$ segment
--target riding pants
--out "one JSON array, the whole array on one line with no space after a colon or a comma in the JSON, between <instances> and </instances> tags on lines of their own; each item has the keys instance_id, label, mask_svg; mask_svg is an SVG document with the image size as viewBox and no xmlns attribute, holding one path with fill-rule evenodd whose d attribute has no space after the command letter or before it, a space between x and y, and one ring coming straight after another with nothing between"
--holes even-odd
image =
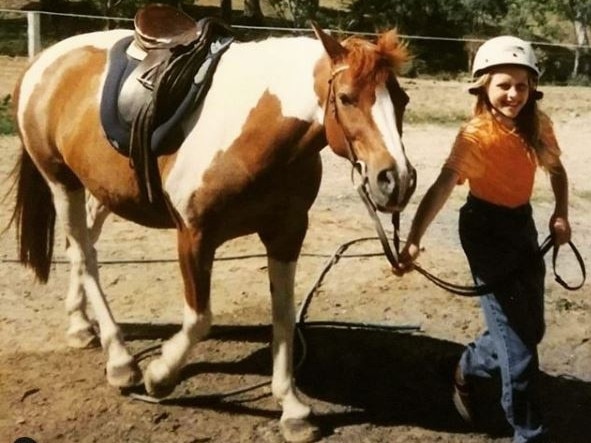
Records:
<instances>
[{"instance_id":1,"label":"riding pants","mask_svg":"<svg viewBox=\"0 0 591 443\"><path fill-rule=\"evenodd\" d=\"M514 209L497 206L470 196L460 212L460 238L476 283L490 285L492 292L480 297L487 328L483 334L467 346L460 360L460 367L464 375L487 378L499 373L502 386L501 403L508 421L514 429L514 443L520 443L544 441L547 435L535 398L536 385L539 377L539 365L537 347L544 334L544 288L545 266L538 247L537 232L529 204Z\"/></svg>"}]
</instances>

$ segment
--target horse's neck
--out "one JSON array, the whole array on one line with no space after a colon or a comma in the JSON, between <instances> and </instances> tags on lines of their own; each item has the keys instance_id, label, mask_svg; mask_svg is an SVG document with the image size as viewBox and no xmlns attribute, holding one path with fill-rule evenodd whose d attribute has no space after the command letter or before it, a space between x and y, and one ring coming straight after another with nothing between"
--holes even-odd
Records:
<instances>
[{"instance_id":1,"label":"horse's neck","mask_svg":"<svg viewBox=\"0 0 591 443\"><path fill-rule=\"evenodd\" d=\"M316 64L324 53L321 45L317 40L304 37L287 37L283 38L272 38L256 42L233 44L228 52L223 58L225 67L237 83L244 88L253 87L262 94L265 90L279 98L283 106L282 111L284 115L307 119L316 118L314 114L318 107L318 101L314 88L314 71Z\"/></svg>"}]
</instances>

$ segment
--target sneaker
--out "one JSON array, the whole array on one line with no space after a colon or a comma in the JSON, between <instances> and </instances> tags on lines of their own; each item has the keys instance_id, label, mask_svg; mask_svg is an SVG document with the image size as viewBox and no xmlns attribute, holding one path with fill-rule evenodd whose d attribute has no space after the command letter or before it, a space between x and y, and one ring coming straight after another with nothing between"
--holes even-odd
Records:
<instances>
[{"instance_id":1,"label":"sneaker","mask_svg":"<svg viewBox=\"0 0 591 443\"><path fill-rule=\"evenodd\" d=\"M473 423L473 414L471 404L471 388L469 382L464 379L459 363L454 372L454 388L452 397L455 408L464 421L468 423Z\"/></svg>"}]
</instances>

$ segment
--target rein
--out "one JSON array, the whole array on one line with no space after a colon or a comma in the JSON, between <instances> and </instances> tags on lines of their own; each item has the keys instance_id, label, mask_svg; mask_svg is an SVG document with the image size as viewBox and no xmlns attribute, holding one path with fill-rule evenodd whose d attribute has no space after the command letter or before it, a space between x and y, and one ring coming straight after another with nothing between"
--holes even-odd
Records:
<instances>
[{"instance_id":1,"label":"rein","mask_svg":"<svg viewBox=\"0 0 591 443\"><path fill-rule=\"evenodd\" d=\"M399 230L399 213L392 213L393 235L393 241L394 249L392 249L389 242L377 213L377 208L370 196L366 186L366 178L361 167L362 182L355 187L366 207L370 216L373 221L385 255L393 269L399 266L399 247L400 243ZM437 286L453 294L463 296L479 296L491 293L498 284L488 284L472 286L455 284L444 280L436 276L423 268L415 262L412 268ZM586 281L586 270L582 256L572 241L567 242L579 265L582 275L582 279L580 283L576 285L570 285L557 273L556 264L558 255L559 247L554 244L552 236L549 234L539 247L539 253L542 257L552 248L552 265L555 281L567 290L572 291L580 289Z\"/></svg>"}]
</instances>

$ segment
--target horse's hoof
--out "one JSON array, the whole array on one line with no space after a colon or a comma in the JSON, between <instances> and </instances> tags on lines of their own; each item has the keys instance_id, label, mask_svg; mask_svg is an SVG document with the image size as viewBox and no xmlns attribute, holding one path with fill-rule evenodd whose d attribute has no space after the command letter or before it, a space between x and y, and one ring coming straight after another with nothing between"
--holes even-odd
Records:
<instances>
[{"instance_id":1,"label":"horse's hoof","mask_svg":"<svg viewBox=\"0 0 591 443\"><path fill-rule=\"evenodd\" d=\"M84 349L95 348L100 346L100 342L93 328L89 327L81 330L73 331L67 333L67 342L68 346L73 348Z\"/></svg>"},{"instance_id":2,"label":"horse's hoof","mask_svg":"<svg viewBox=\"0 0 591 443\"><path fill-rule=\"evenodd\" d=\"M142 373L135 361L132 361L125 364L119 365L107 365L107 380L110 385L119 388L127 388L137 386L142 380Z\"/></svg>"},{"instance_id":3,"label":"horse's hoof","mask_svg":"<svg viewBox=\"0 0 591 443\"><path fill-rule=\"evenodd\" d=\"M281 432L285 441L291 443L309 443L317 441L320 439L321 435L319 428L313 425L308 421L304 419L286 419L280 423Z\"/></svg>"},{"instance_id":4,"label":"horse's hoof","mask_svg":"<svg viewBox=\"0 0 591 443\"><path fill-rule=\"evenodd\" d=\"M149 395L158 398L162 398L166 397L172 393L176 387L177 381L176 377L168 371L168 368L162 363L156 360L151 363L150 364L144 374L144 380L145 388Z\"/></svg>"},{"instance_id":5,"label":"horse's hoof","mask_svg":"<svg viewBox=\"0 0 591 443\"><path fill-rule=\"evenodd\" d=\"M175 383L171 384L155 384L146 380L145 379L144 385L145 383L145 388L147 393L153 397L160 399L169 396L175 389L176 385Z\"/></svg>"}]
</instances>

